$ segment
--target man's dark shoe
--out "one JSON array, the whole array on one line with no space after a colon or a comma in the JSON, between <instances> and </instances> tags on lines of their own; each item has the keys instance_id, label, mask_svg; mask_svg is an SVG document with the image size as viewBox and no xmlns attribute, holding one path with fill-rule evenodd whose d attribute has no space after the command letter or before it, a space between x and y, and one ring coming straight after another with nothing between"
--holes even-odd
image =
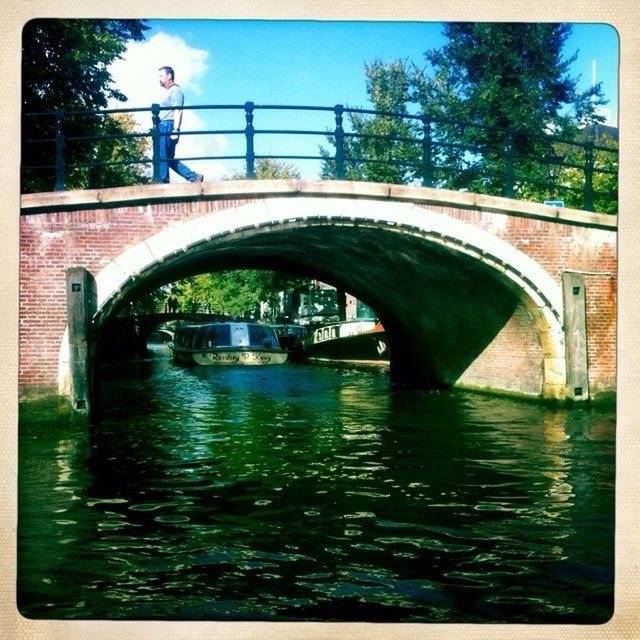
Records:
<instances>
[{"instance_id":1,"label":"man's dark shoe","mask_svg":"<svg viewBox=\"0 0 640 640\"><path fill-rule=\"evenodd\" d=\"M197 183L203 182L204 177L203 174L197 174L195 178L191 181Z\"/></svg>"}]
</instances>

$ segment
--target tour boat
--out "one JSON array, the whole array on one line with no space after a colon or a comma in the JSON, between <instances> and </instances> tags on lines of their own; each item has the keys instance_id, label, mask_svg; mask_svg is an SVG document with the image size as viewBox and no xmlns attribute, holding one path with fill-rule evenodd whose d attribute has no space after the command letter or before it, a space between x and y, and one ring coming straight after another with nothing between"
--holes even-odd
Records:
<instances>
[{"instance_id":1,"label":"tour boat","mask_svg":"<svg viewBox=\"0 0 640 640\"><path fill-rule=\"evenodd\" d=\"M319 361L332 361L370 364L383 364L389 362L389 350L387 336L383 326L374 320L352 320L323 325L315 329L305 344L305 353L308 359Z\"/></svg>"},{"instance_id":2,"label":"tour boat","mask_svg":"<svg viewBox=\"0 0 640 640\"><path fill-rule=\"evenodd\" d=\"M174 339L170 346L175 360L187 364L210 365L264 365L285 363L289 354L281 348L275 331L270 326L244 322L215 322L204 324L183 326L176 329Z\"/></svg>"}]
</instances>

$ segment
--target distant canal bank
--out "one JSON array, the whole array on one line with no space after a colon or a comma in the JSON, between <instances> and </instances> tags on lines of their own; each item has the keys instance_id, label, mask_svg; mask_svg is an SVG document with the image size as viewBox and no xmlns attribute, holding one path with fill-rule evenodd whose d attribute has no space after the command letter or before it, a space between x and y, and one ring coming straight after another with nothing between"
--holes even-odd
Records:
<instances>
[{"instance_id":1,"label":"distant canal bank","mask_svg":"<svg viewBox=\"0 0 640 640\"><path fill-rule=\"evenodd\" d=\"M469 393L392 390L385 371L294 364L259 368L175 367L165 346L157 346L142 360L108 367L102 381L101 421L90 429L70 423L65 403L52 398L22 403L20 412L19 484L18 605L29 618L441 622L602 623L613 613L615 418L614 407L566 408Z\"/></svg>"}]
</instances>

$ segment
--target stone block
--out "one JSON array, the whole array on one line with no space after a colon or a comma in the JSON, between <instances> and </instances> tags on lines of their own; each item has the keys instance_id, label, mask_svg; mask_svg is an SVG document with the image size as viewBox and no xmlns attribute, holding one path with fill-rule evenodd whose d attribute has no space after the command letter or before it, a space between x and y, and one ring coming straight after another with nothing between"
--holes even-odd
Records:
<instances>
[{"instance_id":1,"label":"stone block","mask_svg":"<svg viewBox=\"0 0 640 640\"><path fill-rule=\"evenodd\" d=\"M217 234L241 228L260 226L270 222L272 218L270 207L274 206L281 207L281 206L288 207L290 203L296 201L286 198L273 200L261 200L245 204L220 212L214 217L210 219L211 229Z\"/></svg>"},{"instance_id":2,"label":"stone block","mask_svg":"<svg viewBox=\"0 0 640 640\"><path fill-rule=\"evenodd\" d=\"M119 290L128 277L127 272L114 261L112 261L98 273L96 277L96 281L98 293L98 308L102 307L105 302Z\"/></svg>"},{"instance_id":3,"label":"stone block","mask_svg":"<svg viewBox=\"0 0 640 640\"><path fill-rule=\"evenodd\" d=\"M136 275L141 272L156 260L146 243L145 242L136 245L126 251L115 258L114 261L122 270L127 276Z\"/></svg>"},{"instance_id":4,"label":"stone block","mask_svg":"<svg viewBox=\"0 0 640 640\"><path fill-rule=\"evenodd\" d=\"M100 194L101 190L93 189L87 190L59 191L21 195L21 208L24 213L35 212L42 209L47 210L64 210L69 207L80 208L84 206L89 207L94 207L100 204Z\"/></svg>"},{"instance_id":5,"label":"stone block","mask_svg":"<svg viewBox=\"0 0 640 640\"><path fill-rule=\"evenodd\" d=\"M544 361L544 372L545 370L544 381L545 385L566 385L566 366L564 358L553 356L545 356Z\"/></svg>"},{"instance_id":6,"label":"stone block","mask_svg":"<svg viewBox=\"0 0 640 640\"><path fill-rule=\"evenodd\" d=\"M104 204L113 205L138 204L143 205L150 201L152 202L157 201L166 202L174 200L192 199L200 195L202 190L202 183L193 183L180 181L180 182L166 184L162 183L101 190L101 202Z\"/></svg>"},{"instance_id":7,"label":"stone block","mask_svg":"<svg viewBox=\"0 0 640 640\"><path fill-rule=\"evenodd\" d=\"M155 260L162 260L166 258L177 251L186 249L191 242L192 235L188 222L168 228L145 241L149 249Z\"/></svg>"},{"instance_id":8,"label":"stone block","mask_svg":"<svg viewBox=\"0 0 640 640\"><path fill-rule=\"evenodd\" d=\"M296 194L299 189L297 179L278 179L274 180L239 180L225 181L227 180L200 183L202 188L202 195L208 199L226 199L230 198L239 199L245 199L259 196Z\"/></svg>"},{"instance_id":9,"label":"stone block","mask_svg":"<svg viewBox=\"0 0 640 640\"><path fill-rule=\"evenodd\" d=\"M355 198L364 198L387 199L389 198L390 185L379 183L362 182L331 180L320 180L316 181L306 180L301 180L299 184L300 195L305 196L314 196L312 195L341 197L348 196Z\"/></svg>"},{"instance_id":10,"label":"stone block","mask_svg":"<svg viewBox=\"0 0 640 640\"><path fill-rule=\"evenodd\" d=\"M389 195L392 200L405 201L417 204L432 204L442 206L454 206L456 205L467 208L473 208L475 205L475 194L457 191L418 186L394 185L390 185Z\"/></svg>"}]
</instances>

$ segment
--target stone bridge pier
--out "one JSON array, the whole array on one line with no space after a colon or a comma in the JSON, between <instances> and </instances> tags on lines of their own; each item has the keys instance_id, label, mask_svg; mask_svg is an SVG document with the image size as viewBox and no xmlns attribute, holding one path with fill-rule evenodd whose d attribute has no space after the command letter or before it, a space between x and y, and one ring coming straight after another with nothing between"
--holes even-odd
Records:
<instances>
[{"instance_id":1,"label":"stone bridge pier","mask_svg":"<svg viewBox=\"0 0 640 640\"><path fill-rule=\"evenodd\" d=\"M197 273L233 268L269 268L314 277L348 291L372 307L388 330L391 349L391 377L395 382L426 387L461 386L531 397L584 400L609 394L615 390L616 279L616 217L493 197L416 187L345 182L281 180L165 185L22 196L21 228L20 383L22 389L57 386L62 393L68 388L69 356L65 302L65 270L82 265L96 277L97 309L91 321L96 335L132 299L163 284Z\"/></svg>"}]
</instances>

